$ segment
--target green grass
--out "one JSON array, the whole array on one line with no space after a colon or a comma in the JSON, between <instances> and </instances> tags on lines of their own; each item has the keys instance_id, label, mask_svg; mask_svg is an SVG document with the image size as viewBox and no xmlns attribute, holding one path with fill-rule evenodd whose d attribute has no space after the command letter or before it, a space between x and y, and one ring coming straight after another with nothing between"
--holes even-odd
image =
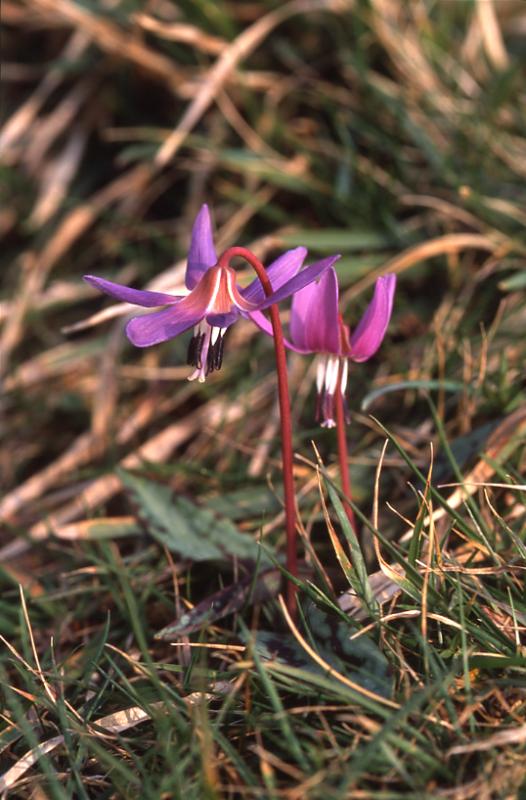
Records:
<instances>
[{"instance_id":1,"label":"green grass","mask_svg":"<svg viewBox=\"0 0 526 800\"><path fill-rule=\"evenodd\" d=\"M81 3L10 0L3 8L5 80L0 135L10 133L14 113L25 108L22 124L1 155L0 368L3 377L0 524L0 795L15 798L57 798L393 800L526 798L526 603L525 599L526 349L524 169L523 8L521 2L364 2L288 6L296 12L280 20L284 4L265 2ZM395 269L399 277L393 320L378 356L350 370L350 467L358 535L348 525L341 501L333 432L315 426L312 359L291 357L296 485L303 529L298 623L291 627L282 608L284 536L271 342L242 320L228 333L224 368L202 384L185 382L186 337L143 352L127 344L120 317L108 317L67 334L68 328L109 306L80 281L91 272L140 286L165 273L168 287L180 285L192 219L203 201L213 209L220 246L248 245L268 263L279 251L305 243L312 259L338 251L344 320L356 324L380 272ZM214 63L243 32L273 11L271 30L248 51L201 108L172 158L159 166L159 149L210 80ZM192 43L177 39L179 22L191 27Z\"/></svg>"}]
</instances>

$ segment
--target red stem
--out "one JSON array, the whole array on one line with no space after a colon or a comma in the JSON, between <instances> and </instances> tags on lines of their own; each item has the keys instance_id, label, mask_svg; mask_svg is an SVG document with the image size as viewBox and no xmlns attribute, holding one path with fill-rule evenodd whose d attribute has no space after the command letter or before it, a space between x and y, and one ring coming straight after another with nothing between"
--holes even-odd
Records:
<instances>
[{"instance_id":1,"label":"red stem","mask_svg":"<svg viewBox=\"0 0 526 800\"><path fill-rule=\"evenodd\" d=\"M348 453L346 431L346 427L343 398L340 386L341 386L342 367L340 362L338 381L335 393L336 419L338 452L338 456L342 490L345 498L352 499L348 460ZM357 533L356 522L354 513L350 505L344 500L343 505L350 523L355 533Z\"/></svg>"},{"instance_id":2,"label":"red stem","mask_svg":"<svg viewBox=\"0 0 526 800\"><path fill-rule=\"evenodd\" d=\"M281 427L284 497L286 521L286 564L288 572L297 578L297 551L295 497L293 475L293 457L291 420L286 357L282 328L277 305L270 305L269 310L273 331L278 387L278 391ZM242 247L231 247L224 252L218 262L220 266L228 266L231 259L237 256L244 258L253 268L257 274L267 297L271 295L273 290L264 266L250 251ZM289 579L286 593L287 607L292 617L296 617L296 585Z\"/></svg>"}]
</instances>

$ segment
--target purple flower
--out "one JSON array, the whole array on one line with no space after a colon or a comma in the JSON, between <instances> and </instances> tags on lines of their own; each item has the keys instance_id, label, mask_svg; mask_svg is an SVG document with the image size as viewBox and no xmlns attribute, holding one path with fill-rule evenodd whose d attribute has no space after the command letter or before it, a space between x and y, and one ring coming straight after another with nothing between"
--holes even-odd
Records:
<instances>
[{"instance_id":1,"label":"purple flower","mask_svg":"<svg viewBox=\"0 0 526 800\"><path fill-rule=\"evenodd\" d=\"M131 342L138 347L147 347L173 338L193 327L194 332L188 348L188 363L196 367L189 379L204 381L208 373L221 367L225 332L240 316L252 318L263 310L302 289L318 277L335 262L338 256L331 256L300 271L307 252L305 248L299 247L286 252L270 265L267 271L273 290L272 296L267 297L258 278L244 289L238 284L235 269L218 263L213 240L212 227L208 207L203 205L194 223L185 277L186 293L179 296L126 287L96 276L86 275L84 279L99 290L121 301L148 308L166 305L165 309L132 318L126 326L126 333Z\"/></svg>"},{"instance_id":2,"label":"purple flower","mask_svg":"<svg viewBox=\"0 0 526 800\"><path fill-rule=\"evenodd\" d=\"M292 302L290 326L290 340L285 340L286 347L302 354L317 354L317 399L316 420L321 419L323 428L335 426L334 413L334 397L338 384L338 377L341 371L340 389L343 395L346 388L348 372L348 361L363 362L372 357L381 345L391 316L397 277L391 273L376 280L373 298L352 335L348 326L344 324L338 308L339 296L337 274L331 265L322 275L318 283L311 283L295 293ZM270 324L264 315L256 312L253 316L254 321L267 333L272 333Z\"/></svg>"}]
</instances>

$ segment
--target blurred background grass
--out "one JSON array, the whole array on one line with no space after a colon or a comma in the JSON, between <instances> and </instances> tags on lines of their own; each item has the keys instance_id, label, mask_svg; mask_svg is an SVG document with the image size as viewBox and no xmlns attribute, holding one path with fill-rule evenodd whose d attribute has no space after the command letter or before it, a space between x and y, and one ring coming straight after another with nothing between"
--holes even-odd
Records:
<instances>
[{"instance_id":1,"label":"blurred background grass","mask_svg":"<svg viewBox=\"0 0 526 800\"><path fill-rule=\"evenodd\" d=\"M407 752L425 728L425 713L409 731L391 721L394 738L381 743L382 766L351 755L363 738L373 742L378 717L349 733L344 698L326 689L342 715L334 735L319 710L293 719L282 742L266 707L246 724L254 747L246 752L227 708L212 732L205 712L187 716L189 650L151 645L153 633L171 621L183 602L196 603L223 586L237 570L171 560L122 491L122 468L134 469L280 547L279 452L271 343L242 321L228 334L224 369L202 385L186 383L185 337L147 351L134 350L123 336L123 315L80 281L83 273L176 291L181 284L192 220L203 201L213 209L219 248L243 243L267 261L285 248L304 243L312 258L338 251L344 315L352 327L368 299L376 276L397 270L400 283L390 332L377 358L350 371L351 474L359 507L368 516L383 433L367 414L380 418L420 469L427 473L430 440L435 444L435 482L456 480L461 471L483 481L524 483L526 176L525 62L526 6L522 0L331 0L273 2L3 0L0 160L2 447L0 455L2 584L0 631L31 664L33 658L17 587L20 583L30 599L38 650L63 699L54 706L40 678L5 650L5 680L27 694L9 694L3 742L6 770L28 748L62 730L68 751L21 778L12 796L139 797L174 796L364 797L459 796L513 797L503 775L519 786L520 759L496 751L478 784L483 759L476 754L453 768L438 755L486 725L519 719L524 710L524 657L497 697L482 703L495 681L492 669L476 693L487 722L460 712L451 729L425 741L413 766ZM71 740L71 702L87 719L139 703L179 699L179 705L139 739L104 750L96 736ZM476 547L492 567L515 562L525 530L522 495L504 486L490 495L499 524L478 489L475 534L485 524L491 533L489 551ZM334 438L313 425L313 374L310 359L290 359L296 452L312 460L312 438L333 475ZM308 462L297 460L297 480L306 530L338 591L343 585L321 516L316 478ZM411 471L392 447L385 462L382 497L412 521L419 503L407 486ZM411 702L410 684L422 685L430 656L408 627L405 647L423 649L422 660L389 652L399 700ZM520 651L520 579L513 573L491 583L512 624L517 656ZM379 530L395 542L408 527L381 502ZM463 670L444 671L460 694L448 706L473 702ZM242 673L260 701L269 691L262 666ZM239 628L229 624L205 635L241 647ZM471 629L474 640L441 645L443 652L486 650ZM107 653L106 641L146 664L140 668ZM198 688L210 687L207 660L197 662ZM368 536L361 539L370 571L378 568ZM180 760L172 775L173 754L162 748L175 737ZM468 606L481 588L476 581L464 587ZM235 728L234 744L224 743L225 725ZM301 681L283 691L306 693ZM422 388L435 398L434 416Z\"/></svg>"}]
</instances>

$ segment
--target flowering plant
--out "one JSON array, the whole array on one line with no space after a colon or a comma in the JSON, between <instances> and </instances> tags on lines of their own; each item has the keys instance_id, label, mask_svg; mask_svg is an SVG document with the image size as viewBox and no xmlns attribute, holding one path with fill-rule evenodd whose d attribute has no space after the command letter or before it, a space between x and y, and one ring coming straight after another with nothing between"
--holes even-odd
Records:
<instances>
[{"instance_id":1,"label":"flowering plant","mask_svg":"<svg viewBox=\"0 0 526 800\"><path fill-rule=\"evenodd\" d=\"M338 388L344 396L347 383L349 361L363 362L371 358L378 350L383 340L391 316L397 277L393 273L380 277L376 282L373 298L357 326L351 335L349 326L345 324L339 311L339 293L337 276L333 267L329 266L323 273L318 282L313 282L296 292L292 300L290 324L290 338L284 340L286 347L298 353L317 355L317 398L316 419L320 420L323 427L335 427L335 395ZM253 314L254 321L268 334L272 333L271 325L262 313Z\"/></svg>"},{"instance_id":2,"label":"flowering plant","mask_svg":"<svg viewBox=\"0 0 526 800\"><path fill-rule=\"evenodd\" d=\"M166 306L164 309L132 318L126 326L126 335L136 347L148 347L173 338L191 328L195 330L188 349L188 363L196 368L189 378L204 381L207 374L220 368L222 363L225 331L241 316L254 319L256 314L276 303L288 297L317 278L337 260L338 256L331 256L301 270L308 251L303 247L298 247L283 254L265 270L273 292L267 297L259 277L244 289L238 284L235 271L224 259L218 261L213 239L211 220L207 205L203 205L193 225L185 277L186 293L176 295L130 288L93 275L84 276L85 280L99 290L121 301L148 308Z\"/></svg>"},{"instance_id":3,"label":"flowering plant","mask_svg":"<svg viewBox=\"0 0 526 800\"><path fill-rule=\"evenodd\" d=\"M266 325L274 338L281 426L284 495L287 539L287 569L292 576L297 576L297 558L292 439L286 360L282 329L276 304L308 286L333 265L339 256L331 256L302 269L307 252L303 246L286 252L266 269L252 252L242 247L231 247L217 259L208 207L203 205L193 225L185 277L186 293L177 295L134 289L91 275L83 276L91 285L118 300L147 308L167 306L163 309L132 318L127 324L126 333L131 342L138 347L147 347L173 338L190 328L194 328L188 351L188 362L196 368L189 378L204 381L208 373L221 367L225 331L242 315L261 325ZM241 287L229 260L242 256L254 269L258 277L246 288ZM296 585L290 580L287 585L287 603L292 614L296 607ZM261 312L268 307L271 321Z\"/></svg>"}]
</instances>

